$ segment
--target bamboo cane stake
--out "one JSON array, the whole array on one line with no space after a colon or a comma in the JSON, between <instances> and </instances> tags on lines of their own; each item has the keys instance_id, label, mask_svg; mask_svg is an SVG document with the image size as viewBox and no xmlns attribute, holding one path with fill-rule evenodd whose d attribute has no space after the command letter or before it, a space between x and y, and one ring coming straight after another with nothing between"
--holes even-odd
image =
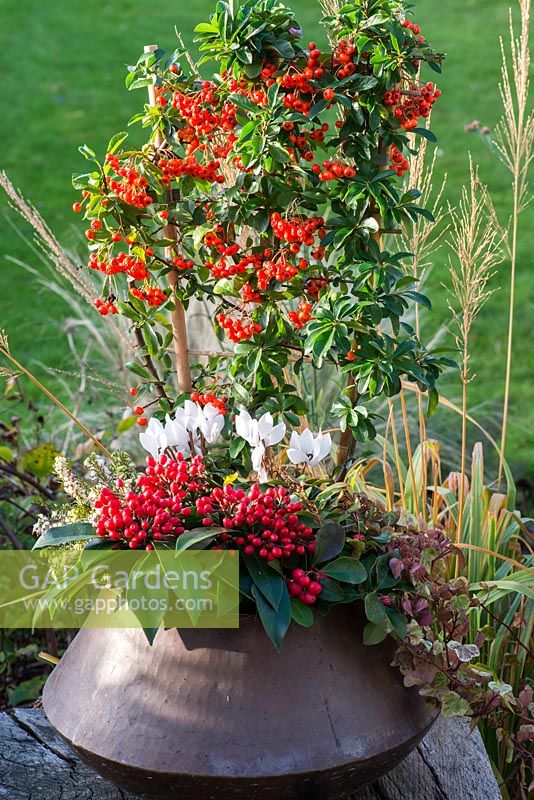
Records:
<instances>
[{"instance_id":1,"label":"bamboo cane stake","mask_svg":"<svg viewBox=\"0 0 534 800\"><path fill-rule=\"evenodd\" d=\"M176 271L170 271L168 278L169 286L171 290L174 309L171 313L171 318L178 387L180 393L189 393L192 389L192 384L188 353L188 343L185 310L176 293L178 278ZM164 228L164 236L168 239L177 240L177 229L173 224ZM152 83L148 88L149 106L156 106L156 98L155 87ZM163 145L163 135L158 131L155 137L154 143L157 150ZM147 45L143 48L145 53L154 53L157 49L157 45ZM169 247L166 251L166 257L170 259L173 255L173 248Z\"/></svg>"},{"instance_id":2,"label":"bamboo cane stake","mask_svg":"<svg viewBox=\"0 0 534 800\"><path fill-rule=\"evenodd\" d=\"M61 659L57 657L52 655L45 652L40 652L38 657L42 660L43 660L52 664L55 666L55 665L59 664L60 660Z\"/></svg>"}]
</instances>

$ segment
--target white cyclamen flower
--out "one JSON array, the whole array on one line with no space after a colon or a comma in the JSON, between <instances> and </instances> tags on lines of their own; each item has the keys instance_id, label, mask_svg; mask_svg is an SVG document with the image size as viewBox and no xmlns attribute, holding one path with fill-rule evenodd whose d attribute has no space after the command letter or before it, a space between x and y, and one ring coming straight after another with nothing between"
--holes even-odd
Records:
<instances>
[{"instance_id":1,"label":"white cyclamen flower","mask_svg":"<svg viewBox=\"0 0 534 800\"><path fill-rule=\"evenodd\" d=\"M207 444L212 444L218 439L224 425L224 418L215 407L208 403L204 408L188 400L183 405L177 409L174 420L167 414L165 426L155 418L151 418L146 429L139 437L142 445L155 459L169 447L187 457L191 455L192 444L196 454L201 452L200 433L204 438Z\"/></svg>"},{"instance_id":2,"label":"white cyclamen flower","mask_svg":"<svg viewBox=\"0 0 534 800\"><path fill-rule=\"evenodd\" d=\"M242 409L236 419L236 431L239 437L243 438L253 449L252 454L252 461L253 467L256 472L260 472L263 459L266 447L276 445L284 438L286 431L286 427L283 422L275 425L272 415L269 413L264 414L259 420L253 419L247 410Z\"/></svg>"},{"instance_id":3,"label":"white cyclamen flower","mask_svg":"<svg viewBox=\"0 0 534 800\"><path fill-rule=\"evenodd\" d=\"M325 458L330 454L332 446L330 434L326 434L318 433L315 437L307 427L301 434L294 431L291 436L290 445L287 452L289 460L294 464L306 463L309 467L315 467Z\"/></svg>"},{"instance_id":4,"label":"white cyclamen flower","mask_svg":"<svg viewBox=\"0 0 534 800\"><path fill-rule=\"evenodd\" d=\"M155 418L150 418L148 425L144 431L139 435L139 440L144 449L148 451L156 460L168 445L167 440L167 436L163 424Z\"/></svg>"},{"instance_id":5,"label":"white cyclamen flower","mask_svg":"<svg viewBox=\"0 0 534 800\"><path fill-rule=\"evenodd\" d=\"M214 405L208 404L199 410L198 423L199 429L207 443L211 444L217 441L224 426L225 421L224 417Z\"/></svg>"},{"instance_id":6,"label":"white cyclamen flower","mask_svg":"<svg viewBox=\"0 0 534 800\"><path fill-rule=\"evenodd\" d=\"M198 451L198 443L195 437L183 424L179 419L172 419L167 414L164 430L166 438L166 446L171 448L185 456L191 455L191 441L192 439Z\"/></svg>"},{"instance_id":7,"label":"white cyclamen flower","mask_svg":"<svg viewBox=\"0 0 534 800\"><path fill-rule=\"evenodd\" d=\"M202 412L200 405L189 400L186 400L182 406L176 409L175 416L175 420L187 430L193 433L199 428L199 416Z\"/></svg>"}]
</instances>

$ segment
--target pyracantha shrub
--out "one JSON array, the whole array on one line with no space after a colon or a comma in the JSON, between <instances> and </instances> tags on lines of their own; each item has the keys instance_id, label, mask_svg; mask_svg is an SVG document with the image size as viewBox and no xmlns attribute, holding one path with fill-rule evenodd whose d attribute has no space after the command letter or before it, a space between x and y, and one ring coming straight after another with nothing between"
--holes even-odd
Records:
<instances>
[{"instance_id":1,"label":"pyracantha shrub","mask_svg":"<svg viewBox=\"0 0 534 800\"><path fill-rule=\"evenodd\" d=\"M139 362L131 365L145 396L155 390L163 412L170 412L192 392L207 393L232 410L244 405L252 411L270 412L293 424L311 409L299 388L300 371L332 365L345 377L347 388L332 409L321 409L323 421L334 419L361 441L375 436L374 413L367 405L377 396L397 394L405 377L429 393L430 409L437 403L436 381L447 360L427 350L404 319L413 302L430 305L409 275L410 256L394 246L403 224L431 213L418 205L419 192L402 184L420 137L435 140L426 123L440 92L423 72L440 71L441 56L433 50L417 24L408 18L409 5L395 0L354 0L323 20L332 43L324 50L305 40L292 11L278 0L250 0L242 3L219 3L209 21L196 26L197 42L202 56L196 65L185 50L145 52L127 74L127 88L149 90L152 100L131 121L146 127L150 140L140 149L128 145L125 132L113 136L102 161L86 146L79 149L95 166L91 173L74 177L74 186L83 193L73 210L85 213L90 252L88 267L103 275L102 296L94 301L101 314L123 314L131 320L140 345ZM232 357L214 355L208 365L192 365L192 377L179 375L179 394L174 390L170 349L174 334L161 312L187 303L193 296L210 303L215 329ZM201 77L200 68L212 62L216 68L209 80Z\"/></svg>"}]
</instances>

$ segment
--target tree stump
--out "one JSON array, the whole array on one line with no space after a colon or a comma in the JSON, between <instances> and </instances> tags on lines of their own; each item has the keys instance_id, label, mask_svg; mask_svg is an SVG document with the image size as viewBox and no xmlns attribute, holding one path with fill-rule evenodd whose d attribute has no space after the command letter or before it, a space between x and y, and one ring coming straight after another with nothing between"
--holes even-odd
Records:
<instances>
[{"instance_id":1,"label":"tree stump","mask_svg":"<svg viewBox=\"0 0 534 800\"><path fill-rule=\"evenodd\" d=\"M43 712L38 709L16 709L10 712L0 714L0 798L9 800L137 800L137 796L124 792L99 776L85 765L69 748L50 726ZM466 721L441 719L413 754L391 773L346 800L479 800L500 800L501 796L479 733L470 733Z\"/></svg>"}]
</instances>

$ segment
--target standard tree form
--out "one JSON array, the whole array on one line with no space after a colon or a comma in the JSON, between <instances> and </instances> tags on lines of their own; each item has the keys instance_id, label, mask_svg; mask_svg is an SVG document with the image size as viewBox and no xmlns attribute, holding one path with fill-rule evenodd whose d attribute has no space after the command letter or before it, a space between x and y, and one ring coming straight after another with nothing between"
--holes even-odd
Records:
<instances>
[{"instance_id":1,"label":"standard tree form","mask_svg":"<svg viewBox=\"0 0 534 800\"><path fill-rule=\"evenodd\" d=\"M80 150L97 168L73 181L84 197L74 210L85 210L91 254L88 266L106 276L96 307L102 314L121 313L131 319L141 345L140 364L131 365L145 392L157 391L162 412L170 413L194 390L197 397L218 398L231 412L244 405L252 412L269 412L295 426L307 417L344 431L337 451L341 466L353 457L354 443L376 436L372 399L400 392L402 377L412 380L428 395L431 412L437 404L436 380L447 361L426 349L403 318L412 303L430 304L405 272L411 254L397 251L395 237L405 220L432 215L418 204L419 191L405 190L402 179L420 136L436 141L426 122L441 91L420 75L430 67L439 73L442 57L430 47L419 26L407 19L405 4L393 0L353 1L323 20L332 45L323 52L311 41L306 46L292 10L276 0L219 3L210 21L195 28L202 57L197 66L183 48L169 55L150 45L125 80L129 89L149 89L150 102L130 122L143 124L151 136L142 149L128 147L125 132L112 137L103 164L87 146ZM229 346L202 364L189 365L182 310L193 296L209 303L218 337ZM321 370L322 380L330 381L337 371L347 387L330 404L317 408L304 389L312 370ZM167 352L174 339L179 394L173 388L173 363ZM217 72L205 81L198 70L214 61ZM171 308L173 325L169 328L161 312Z\"/></svg>"}]
</instances>

